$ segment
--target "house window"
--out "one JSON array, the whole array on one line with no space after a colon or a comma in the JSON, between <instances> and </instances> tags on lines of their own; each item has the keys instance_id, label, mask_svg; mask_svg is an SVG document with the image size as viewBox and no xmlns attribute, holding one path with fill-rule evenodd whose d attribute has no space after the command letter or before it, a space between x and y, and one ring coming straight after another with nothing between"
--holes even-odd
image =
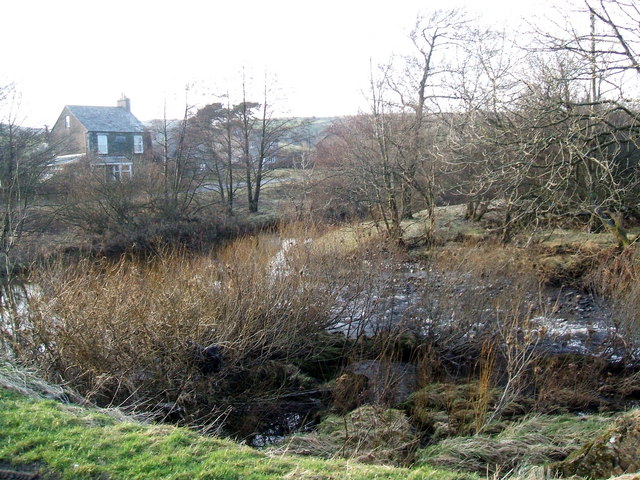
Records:
<instances>
[{"instance_id":1,"label":"house window","mask_svg":"<svg viewBox=\"0 0 640 480\"><path fill-rule=\"evenodd\" d=\"M98 154L104 154L104 155L108 154L108 144L107 135L103 134L98 134L97 136Z\"/></svg>"},{"instance_id":2,"label":"house window","mask_svg":"<svg viewBox=\"0 0 640 480\"><path fill-rule=\"evenodd\" d=\"M70 128L70 117L71 116L67 115L65 117L65 128Z\"/></svg>"},{"instance_id":3,"label":"house window","mask_svg":"<svg viewBox=\"0 0 640 480\"><path fill-rule=\"evenodd\" d=\"M137 154L142 154L144 150L143 143L143 139L142 135L134 135L134 153Z\"/></svg>"},{"instance_id":4,"label":"house window","mask_svg":"<svg viewBox=\"0 0 640 480\"><path fill-rule=\"evenodd\" d=\"M120 167L120 172L121 178L131 179L132 175L132 164L128 163L129 164L121 164Z\"/></svg>"},{"instance_id":5,"label":"house window","mask_svg":"<svg viewBox=\"0 0 640 480\"><path fill-rule=\"evenodd\" d=\"M107 165L107 174L109 179L116 181L129 180L132 176L132 163L123 163L121 164L113 164Z\"/></svg>"}]
</instances>

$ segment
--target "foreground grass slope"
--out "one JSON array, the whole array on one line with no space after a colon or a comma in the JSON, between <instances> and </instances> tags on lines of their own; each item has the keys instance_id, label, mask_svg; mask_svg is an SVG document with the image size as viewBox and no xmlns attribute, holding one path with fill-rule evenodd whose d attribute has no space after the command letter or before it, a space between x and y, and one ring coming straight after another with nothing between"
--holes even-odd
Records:
<instances>
[{"instance_id":1,"label":"foreground grass slope","mask_svg":"<svg viewBox=\"0 0 640 480\"><path fill-rule=\"evenodd\" d=\"M285 479L452 479L473 478L472 476L427 468L409 470L382 466L370 466L342 460L325 460L288 456L269 456L227 440L201 436L186 429L163 425L147 425L128 420L123 421L95 410L60 403L55 401L32 398L4 389L0 389L0 462L19 468L29 465L40 472L43 478L86 479Z\"/></svg>"}]
</instances>

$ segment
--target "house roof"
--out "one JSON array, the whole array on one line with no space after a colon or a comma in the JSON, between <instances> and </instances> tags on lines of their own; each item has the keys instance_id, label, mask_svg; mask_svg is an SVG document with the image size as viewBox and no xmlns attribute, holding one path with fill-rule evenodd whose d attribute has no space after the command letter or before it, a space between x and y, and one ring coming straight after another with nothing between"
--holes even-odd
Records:
<instances>
[{"instance_id":1,"label":"house roof","mask_svg":"<svg viewBox=\"0 0 640 480\"><path fill-rule=\"evenodd\" d=\"M70 113L74 115L79 122L83 124L88 131L109 132L144 132L144 127L142 123L126 109L119 107L91 106L87 106L67 105L66 107Z\"/></svg>"}]
</instances>

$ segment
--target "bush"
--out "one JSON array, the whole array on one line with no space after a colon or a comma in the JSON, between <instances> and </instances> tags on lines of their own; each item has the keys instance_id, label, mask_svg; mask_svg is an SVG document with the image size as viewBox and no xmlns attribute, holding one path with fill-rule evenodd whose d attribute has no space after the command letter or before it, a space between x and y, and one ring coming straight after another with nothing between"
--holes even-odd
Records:
<instances>
[{"instance_id":1,"label":"bush","mask_svg":"<svg viewBox=\"0 0 640 480\"><path fill-rule=\"evenodd\" d=\"M384 279L367 261L376 256L376 247L368 244L356 249L338 247L334 242L311 241L321 233L307 226L282 232L285 241L269 235L239 239L214 255L189 255L169 250L152 259L84 260L71 264L60 261L34 272L30 280L34 287L27 317L23 319L13 345L19 357L38 364L48 378L71 383L77 390L101 405L116 404L171 411L190 423L213 422L224 417L223 413L257 397L271 396L310 387L309 382L300 382L299 366L310 372L324 367L329 356L335 359L339 345L327 332L341 322L335 308L338 297L345 305L368 288L378 291ZM364 288L351 292L345 286L356 284Z\"/></svg>"},{"instance_id":2,"label":"bush","mask_svg":"<svg viewBox=\"0 0 640 480\"><path fill-rule=\"evenodd\" d=\"M64 170L53 177L57 199L65 206L57 211L57 216L63 225L82 233L75 243L84 238L85 243L92 243L92 253L116 257L125 252L148 254L168 245L184 247L195 250L217 244L234 237L274 226L275 220L269 217L245 219L241 220L228 214L226 206L210 192L198 192L193 184L172 196L163 188L166 184L159 164L144 163L137 166L133 178L124 178L120 181L106 178L104 170L85 164L74 165L74 169Z\"/></svg>"}]
</instances>

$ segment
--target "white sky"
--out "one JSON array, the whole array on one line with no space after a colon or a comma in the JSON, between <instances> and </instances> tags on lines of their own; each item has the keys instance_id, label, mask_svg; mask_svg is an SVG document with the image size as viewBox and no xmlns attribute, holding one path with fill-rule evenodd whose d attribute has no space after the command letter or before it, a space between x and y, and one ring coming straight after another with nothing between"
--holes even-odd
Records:
<instances>
[{"instance_id":1,"label":"white sky","mask_svg":"<svg viewBox=\"0 0 640 480\"><path fill-rule=\"evenodd\" d=\"M132 100L132 112L142 121L162 117L165 100L170 118L180 116L185 104L185 85L190 84L189 102L200 105L216 101L213 95L238 88L242 66L255 76L255 85L261 82L265 69L278 80L282 111L301 116L327 116L355 113L363 104L363 90L367 87L370 59L375 63L383 62L394 52L402 51L418 13L427 13L439 8L466 7L471 14L481 14L488 23L516 28L520 18L544 13L544 4L562 5L564 0L326 0L312 2L301 0L173 0L112 0L106 3L83 0L15 0L2 6L3 49L0 59L0 84L14 82L21 93L20 115L26 125L53 125L64 104L113 105L123 92Z\"/></svg>"}]
</instances>

